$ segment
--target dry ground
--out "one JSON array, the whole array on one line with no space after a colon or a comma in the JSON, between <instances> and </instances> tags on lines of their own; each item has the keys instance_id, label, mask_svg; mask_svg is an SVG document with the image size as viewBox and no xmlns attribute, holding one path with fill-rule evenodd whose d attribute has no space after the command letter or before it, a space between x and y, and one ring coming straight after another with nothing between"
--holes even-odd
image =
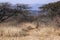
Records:
<instances>
[{"instance_id":1,"label":"dry ground","mask_svg":"<svg viewBox=\"0 0 60 40\"><path fill-rule=\"evenodd\" d=\"M54 25L50 25L40 24L39 28L38 29L34 28L37 26L35 24L31 23L21 23L21 24L16 26L8 24L9 23L2 23L4 24L0 24L0 40L60 40L60 28L59 28Z\"/></svg>"}]
</instances>

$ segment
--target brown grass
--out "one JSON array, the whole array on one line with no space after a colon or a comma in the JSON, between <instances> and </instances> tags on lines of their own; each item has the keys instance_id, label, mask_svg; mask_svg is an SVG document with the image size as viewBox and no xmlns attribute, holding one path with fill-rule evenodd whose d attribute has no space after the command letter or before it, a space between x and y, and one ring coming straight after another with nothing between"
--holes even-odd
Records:
<instances>
[{"instance_id":1,"label":"brown grass","mask_svg":"<svg viewBox=\"0 0 60 40\"><path fill-rule=\"evenodd\" d=\"M49 25L45 25L44 23L40 24L39 28L37 30L36 28L36 24L34 23L22 23L16 26L12 25L11 25L8 23L3 23L1 24L0 25L0 40L60 40L60 28L55 25L52 23Z\"/></svg>"}]
</instances>

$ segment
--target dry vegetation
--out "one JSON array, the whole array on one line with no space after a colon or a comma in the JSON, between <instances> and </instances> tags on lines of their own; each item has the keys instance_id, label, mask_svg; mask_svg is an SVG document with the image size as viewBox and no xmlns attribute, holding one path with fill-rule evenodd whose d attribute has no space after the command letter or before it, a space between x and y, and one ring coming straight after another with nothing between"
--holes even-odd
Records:
<instances>
[{"instance_id":1,"label":"dry vegetation","mask_svg":"<svg viewBox=\"0 0 60 40\"><path fill-rule=\"evenodd\" d=\"M44 23L40 23L40 25L38 29L36 29L36 25L33 21L32 23L27 22L16 25L15 24L11 25L13 24L9 22L7 23L1 23L0 26L0 40L60 40L60 28L55 24L57 23L53 23L57 21L55 21L53 22L52 22L48 25L47 25ZM59 19L59 21L60 21L60 20ZM59 23L58 22L58 24L59 24Z\"/></svg>"},{"instance_id":2,"label":"dry vegetation","mask_svg":"<svg viewBox=\"0 0 60 40\"><path fill-rule=\"evenodd\" d=\"M0 8L1 10L0 10L0 40L60 40L60 1L56 3L53 4L49 4L42 7L41 7L43 10L42 11L44 11L45 10L46 11L46 9L48 14L45 15L38 15L38 16L29 16L30 14L29 13L31 13L28 10L24 10L24 9L26 9L25 7L26 7L26 5L17 5L17 6L15 6L16 7L15 9L14 8L12 9L12 8L10 8L10 6L9 6L11 4L3 3L0 5ZM3 5L1 6L1 5ZM7 15L7 14L9 14ZM22 17L20 18L20 17ZM6 4L7 4L7 5ZM12 6L11 7L12 7ZM23 9L23 10L22 9ZM11 12L11 13L10 13ZM29 15L28 14L29 14Z\"/></svg>"}]
</instances>

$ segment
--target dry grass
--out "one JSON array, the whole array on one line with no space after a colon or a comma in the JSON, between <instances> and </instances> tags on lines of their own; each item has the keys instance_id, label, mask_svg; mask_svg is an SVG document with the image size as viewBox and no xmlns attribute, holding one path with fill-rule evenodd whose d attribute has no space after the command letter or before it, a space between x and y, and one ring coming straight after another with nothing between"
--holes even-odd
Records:
<instances>
[{"instance_id":1,"label":"dry grass","mask_svg":"<svg viewBox=\"0 0 60 40\"><path fill-rule=\"evenodd\" d=\"M60 28L59 28L56 26L52 24L50 25L40 24L39 28L38 29L34 28L37 26L33 23L21 23L20 25L14 26L10 25L9 27L9 24L3 23L5 24L0 24L0 40L60 40Z\"/></svg>"}]
</instances>

